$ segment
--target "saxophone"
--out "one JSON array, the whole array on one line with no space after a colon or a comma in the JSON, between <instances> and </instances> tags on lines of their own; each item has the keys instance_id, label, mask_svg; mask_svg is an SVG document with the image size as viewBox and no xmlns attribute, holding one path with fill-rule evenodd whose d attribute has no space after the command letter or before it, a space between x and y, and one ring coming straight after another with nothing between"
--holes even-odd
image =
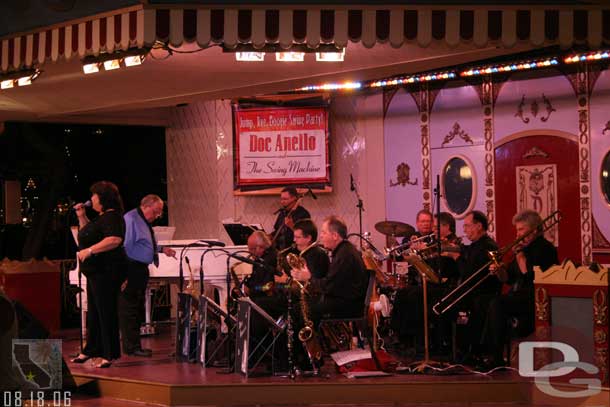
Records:
<instances>
[{"instance_id":1,"label":"saxophone","mask_svg":"<svg viewBox=\"0 0 610 407\"><path fill-rule=\"evenodd\" d=\"M299 289L301 304L301 311L303 322L303 326L298 333L298 337L305 349L311 364L315 371L322 357L322 350L314 329L313 324L309 316L309 309L307 299L308 294L307 289L308 283L302 284L299 281L291 279ZM306 265L305 259L302 256L318 243L314 242L303 250L297 255L290 253L285 257L287 262L293 269L303 269Z\"/></svg>"}]
</instances>

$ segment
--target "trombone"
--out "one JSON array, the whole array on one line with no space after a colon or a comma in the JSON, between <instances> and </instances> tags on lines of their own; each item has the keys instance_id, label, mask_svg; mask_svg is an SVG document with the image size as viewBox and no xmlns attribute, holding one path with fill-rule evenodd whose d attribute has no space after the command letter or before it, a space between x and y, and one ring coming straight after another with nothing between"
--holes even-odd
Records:
<instances>
[{"instance_id":1,"label":"trombone","mask_svg":"<svg viewBox=\"0 0 610 407\"><path fill-rule=\"evenodd\" d=\"M499 267L502 259L505 254L517 247L520 247L526 240L535 235L543 233L560 222L562 218L561 212L557 210L544 219L535 227L509 244L495 251L489 251L488 256L490 260L448 294L436 303L432 308L437 315L442 315L485 281L491 274L488 269L491 264L495 264Z\"/></svg>"}]
</instances>

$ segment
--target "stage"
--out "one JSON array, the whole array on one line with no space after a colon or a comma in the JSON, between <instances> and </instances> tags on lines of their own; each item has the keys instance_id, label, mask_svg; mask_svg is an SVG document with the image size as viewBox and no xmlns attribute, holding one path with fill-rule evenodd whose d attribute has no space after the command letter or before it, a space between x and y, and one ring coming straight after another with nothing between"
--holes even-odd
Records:
<instances>
[{"instance_id":1,"label":"stage","mask_svg":"<svg viewBox=\"0 0 610 407\"><path fill-rule=\"evenodd\" d=\"M479 403L483 405L495 405L499 403L514 403L520 405L530 405L532 398L530 383L513 370L497 371L489 375L471 374L456 368L456 374L412 374L396 373L389 376L351 379L340 373L331 359L327 357L319 377L297 377L294 381L287 377L264 375L246 378L237 374L223 374L220 368L203 368L198 364L176 362L173 357L173 337L168 332L142 339L143 346L153 349L152 358L123 357L106 369L95 368L90 360L83 365L68 363L78 387L77 394L136 402L169 405L307 405L330 404L365 405L410 405L447 403L457 406ZM63 341L64 355L73 355L78 351L79 341L71 337Z\"/></svg>"}]
</instances>

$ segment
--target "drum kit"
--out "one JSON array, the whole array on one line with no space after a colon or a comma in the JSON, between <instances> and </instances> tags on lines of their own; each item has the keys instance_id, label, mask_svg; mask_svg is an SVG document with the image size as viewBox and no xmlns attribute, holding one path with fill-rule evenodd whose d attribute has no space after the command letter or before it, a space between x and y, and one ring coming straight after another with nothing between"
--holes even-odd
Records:
<instances>
[{"instance_id":1,"label":"drum kit","mask_svg":"<svg viewBox=\"0 0 610 407\"><path fill-rule=\"evenodd\" d=\"M380 288L392 291L406 288L409 283L409 264L402 261L390 261L388 267L388 271L384 275L382 280L377 282ZM388 242L396 242L397 237L407 238L415 234L415 228L412 226L402 222L396 221L382 221L375 224L375 229L380 233L386 235Z\"/></svg>"}]
</instances>

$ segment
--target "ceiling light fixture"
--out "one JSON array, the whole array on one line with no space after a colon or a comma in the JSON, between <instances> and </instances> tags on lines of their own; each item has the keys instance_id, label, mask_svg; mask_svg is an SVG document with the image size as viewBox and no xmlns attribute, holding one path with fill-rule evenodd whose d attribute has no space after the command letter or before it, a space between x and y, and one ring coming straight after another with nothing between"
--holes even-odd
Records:
<instances>
[{"instance_id":1,"label":"ceiling light fixture","mask_svg":"<svg viewBox=\"0 0 610 407\"><path fill-rule=\"evenodd\" d=\"M236 60L239 61L264 61L265 56L265 52L236 52Z\"/></svg>"},{"instance_id":2,"label":"ceiling light fixture","mask_svg":"<svg viewBox=\"0 0 610 407\"><path fill-rule=\"evenodd\" d=\"M276 61L287 62L303 62L304 60L304 52L279 52L277 53L276 54Z\"/></svg>"},{"instance_id":3,"label":"ceiling light fixture","mask_svg":"<svg viewBox=\"0 0 610 407\"><path fill-rule=\"evenodd\" d=\"M34 80L38 78L42 71L38 69L27 69L25 70L17 71L9 73L5 75L0 75L0 89L8 89L12 88L16 86L26 86L31 85Z\"/></svg>"},{"instance_id":4,"label":"ceiling light fixture","mask_svg":"<svg viewBox=\"0 0 610 407\"><path fill-rule=\"evenodd\" d=\"M319 62L342 62L344 61L345 53L345 48L344 48L339 52L316 52L316 61Z\"/></svg>"},{"instance_id":5,"label":"ceiling light fixture","mask_svg":"<svg viewBox=\"0 0 610 407\"><path fill-rule=\"evenodd\" d=\"M83 73L88 74L99 72L102 67L107 71L114 70L124 67L129 67L141 65L144 61L151 48L135 48L129 50L110 53L103 53L97 56L90 55L83 59Z\"/></svg>"}]
</instances>

